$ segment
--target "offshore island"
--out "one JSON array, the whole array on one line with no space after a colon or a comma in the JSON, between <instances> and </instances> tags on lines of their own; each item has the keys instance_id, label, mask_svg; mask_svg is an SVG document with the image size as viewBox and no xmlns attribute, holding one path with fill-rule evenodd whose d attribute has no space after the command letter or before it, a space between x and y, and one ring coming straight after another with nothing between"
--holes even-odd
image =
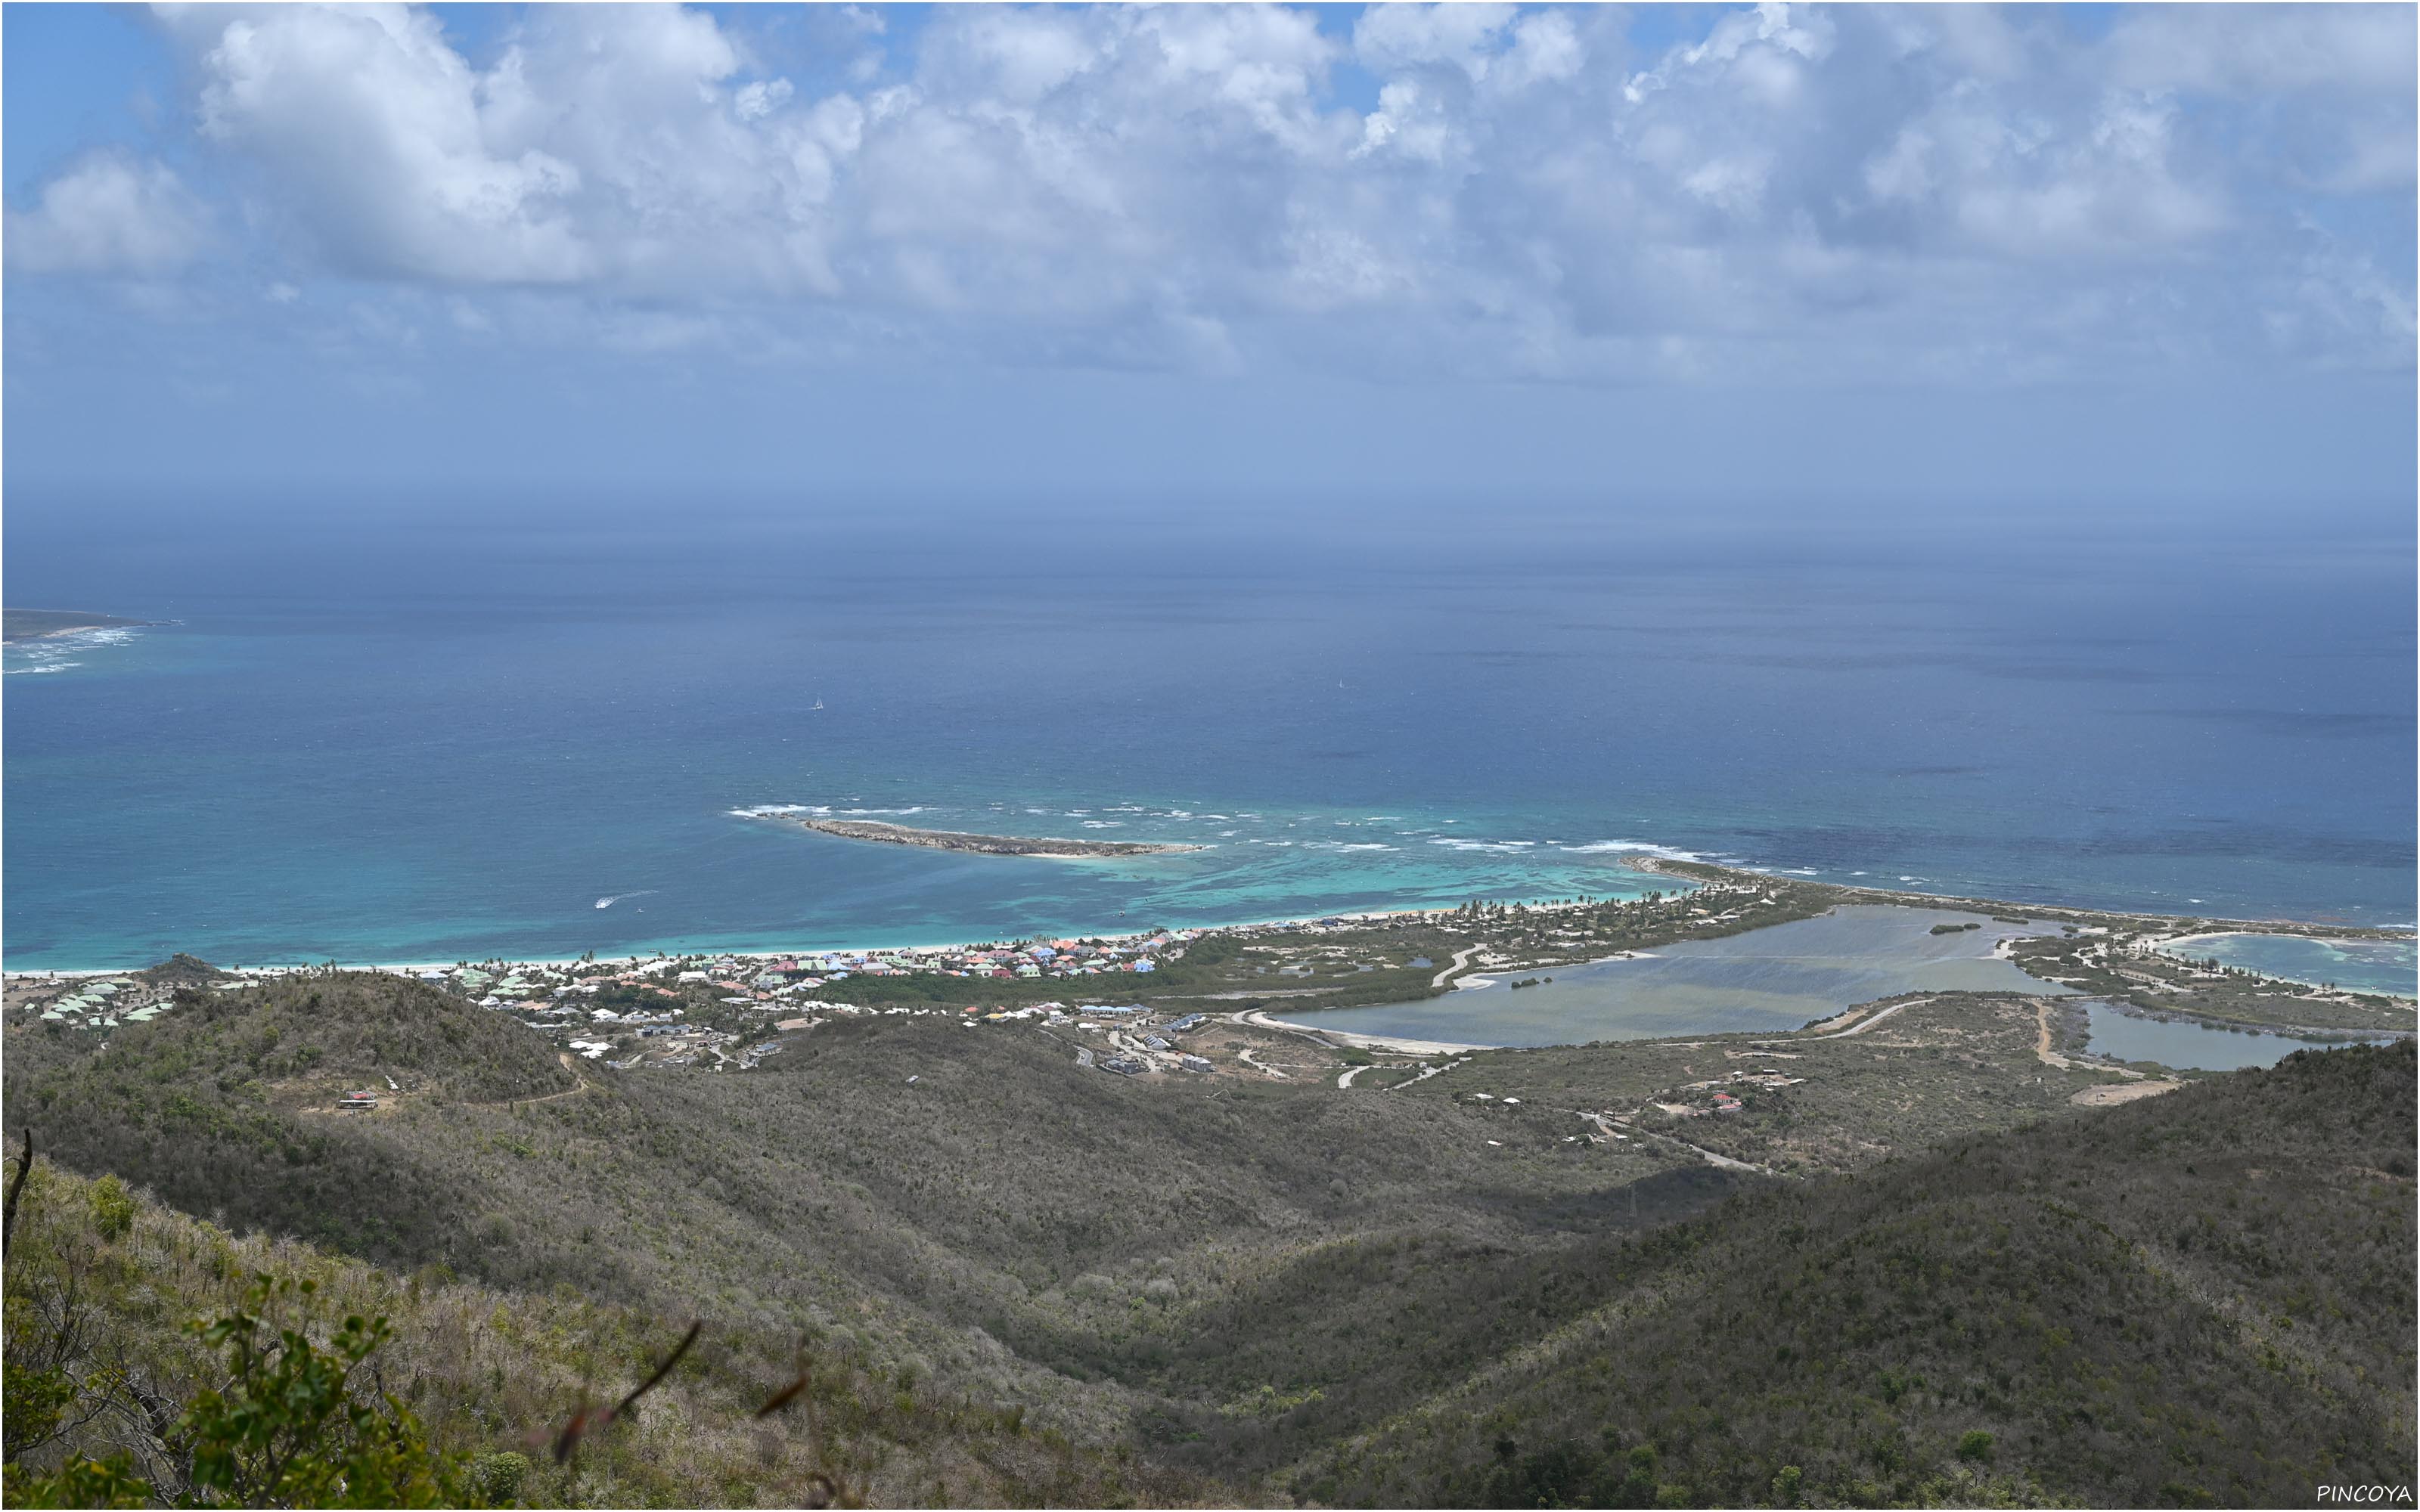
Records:
<instances>
[{"instance_id":1,"label":"offshore island","mask_svg":"<svg viewBox=\"0 0 2420 1512\"><path fill-rule=\"evenodd\" d=\"M1057 858L1094 858L1132 856L1198 851L1205 847L1191 844L999 836L918 828L871 821L834 819L779 810L737 810L733 812L749 819L793 823L808 830L850 840L971 853Z\"/></svg>"}]
</instances>

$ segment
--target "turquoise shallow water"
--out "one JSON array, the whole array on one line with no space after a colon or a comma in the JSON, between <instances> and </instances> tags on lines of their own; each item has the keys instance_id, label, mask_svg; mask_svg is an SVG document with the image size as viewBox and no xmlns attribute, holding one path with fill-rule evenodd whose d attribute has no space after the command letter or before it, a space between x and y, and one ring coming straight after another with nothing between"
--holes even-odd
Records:
<instances>
[{"instance_id":1,"label":"turquoise shallow water","mask_svg":"<svg viewBox=\"0 0 2420 1512\"><path fill-rule=\"evenodd\" d=\"M2409 922L2413 872L2412 572L2409 541L2095 529L2089 553L2056 530L1867 521L1835 509L1774 508L1746 528L1668 508L1556 510L1517 501L1125 501L1092 513L1015 501L378 500L47 499L12 489L6 525L8 601L180 622L109 640L5 653L5 957L13 968L140 964L181 949L225 962L427 960L654 949L909 943L1640 889L1622 859L1642 843L1828 878L1986 896L2258 917ZM764 802L877 810L923 825L1205 842L1196 856L1083 865L912 851L776 831L729 812Z\"/></svg>"},{"instance_id":2,"label":"turquoise shallow water","mask_svg":"<svg viewBox=\"0 0 2420 1512\"><path fill-rule=\"evenodd\" d=\"M2040 931L1997 923L1975 915L1922 908L1859 906L1714 940L1683 942L1631 958L1519 972L1490 971L1483 985L1406 1004L1313 1011L1287 1006L1284 1016L1315 1027L1451 1043L1528 1046L1705 1033L1792 1031L1852 1005L1911 991L1999 991L2058 995L2069 989L2036 980L1991 953L1997 940ZM1978 922L1979 929L1938 935L1930 933L1936 924ZM1552 976L1537 986L1514 989L1512 979Z\"/></svg>"},{"instance_id":3,"label":"turquoise shallow water","mask_svg":"<svg viewBox=\"0 0 2420 1512\"><path fill-rule=\"evenodd\" d=\"M2237 933L2200 938L2170 952L2195 960L2217 959L2222 964L2299 982L2410 997L2420 995L2420 954L2411 941L2328 940L2297 935Z\"/></svg>"},{"instance_id":4,"label":"turquoise shallow water","mask_svg":"<svg viewBox=\"0 0 2420 1512\"><path fill-rule=\"evenodd\" d=\"M2087 1048L2093 1053L2130 1062L2150 1061L2182 1070L2227 1071L2272 1066L2296 1051L2326 1048L2348 1041L2311 1040L2253 1030L2214 1028L2197 1023L2164 1021L2125 1013L2100 1003L2085 1005L2090 1023ZM2394 1041L2382 1039L2366 1042L2387 1043Z\"/></svg>"}]
</instances>

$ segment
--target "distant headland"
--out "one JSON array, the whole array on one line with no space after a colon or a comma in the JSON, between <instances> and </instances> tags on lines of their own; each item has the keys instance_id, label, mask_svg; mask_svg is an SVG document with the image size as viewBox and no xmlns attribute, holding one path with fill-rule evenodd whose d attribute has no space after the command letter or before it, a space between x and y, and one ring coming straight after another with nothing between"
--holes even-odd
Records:
<instances>
[{"instance_id":1,"label":"distant headland","mask_svg":"<svg viewBox=\"0 0 2420 1512\"><path fill-rule=\"evenodd\" d=\"M970 853L1060 858L1121 857L1198 851L1204 847L1190 844L998 836L916 828L879 822L824 818L785 810L741 810L733 811L745 818L794 823L808 830L847 839Z\"/></svg>"},{"instance_id":2,"label":"distant headland","mask_svg":"<svg viewBox=\"0 0 2420 1512\"><path fill-rule=\"evenodd\" d=\"M77 610L11 609L0 609L0 639L9 642L44 638L92 629L143 627L157 623Z\"/></svg>"}]
</instances>

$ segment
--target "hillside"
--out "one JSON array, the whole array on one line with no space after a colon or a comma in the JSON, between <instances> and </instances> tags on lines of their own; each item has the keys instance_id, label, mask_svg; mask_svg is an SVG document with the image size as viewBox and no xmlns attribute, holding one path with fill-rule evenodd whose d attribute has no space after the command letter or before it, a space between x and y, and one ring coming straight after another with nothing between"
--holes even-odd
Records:
<instances>
[{"instance_id":1,"label":"hillside","mask_svg":"<svg viewBox=\"0 0 2420 1512\"><path fill-rule=\"evenodd\" d=\"M414 982L361 973L292 977L237 992L180 989L174 1011L148 1024L121 1026L100 1051L84 1047L88 1036L48 1024L11 1036L8 1123L39 1122L45 1149L75 1169L126 1174L178 1206L236 1225L314 1238L375 1258L415 1258L419 1236L459 1230L469 1220L460 1191L395 1133L414 1109L493 1104L575 1089L580 1084L551 1050L516 1026ZM351 1088L374 1088L383 1103L375 1114L338 1114L334 1102Z\"/></svg>"},{"instance_id":2,"label":"hillside","mask_svg":"<svg viewBox=\"0 0 2420 1512\"><path fill-rule=\"evenodd\" d=\"M684 1320L575 1294L501 1291L429 1268L406 1275L290 1241L241 1236L42 1164L28 1185L8 1252L9 1473L50 1469L69 1448L90 1458L121 1453L153 1485L180 1488L192 1471L158 1431L179 1406L229 1379L217 1350L178 1325L238 1313L256 1276L312 1286L271 1304L273 1319L323 1339L347 1313L388 1318L395 1336L363 1365L357 1386L388 1393L427 1423L430 1449L455 1461L455 1492L470 1504L596 1505L843 1504L1116 1504L1192 1501L1195 1484L1028 1422L1014 1404L970 1399L909 1364L883 1357L838 1322L787 1335L717 1317L639 1409L582 1437L566 1463L547 1452L582 1408L613 1401L646 1378L680 1339ZM44 1385L72 1381L69 1412L41 1412ZM804 1372L807 1385L771 1419L756 1414Z\"/></svg>"},{"instance_id":3,"label":"hillside","mask_svg":"<svg viewBox=\"0 0 2420 1512\"><path fill-rule=\"evenodd\" d=\"M2382 1475L2411 1424L2411 1374L2412 1051L2317 1054L2115 1109L2077 1105L2115 1079L2040 1054L2031 1007L1973 994L1906 1006L1873 1033L1758 1050L1744 1037L1489 1054L1398 1092L1338 1088L1333 1069L1129 1080L1078 1066L1062 1032L907 1016L826 1023L752 1072L567 1070L532 1030L396 978L331 974L238 992L188 992L164 1018L115 1030L98 1053L37 1024L10 1029L6 1123L80 1173L116 1172L187 1213L315 1242L397 1286L471 1286L505 1316L574 1304L613 1316L621 1370L696 1316L762 1369L799 1338L841 1348L867 1377L1017 1418L1074 1457L943 1484L999 1501L1064 1500L1049 1480L1112 1464L1144 1500L1572 1504L1649 1498L1696 1502L1917 1500L2257 1503L2323 1472ZM626 1501L755 1502L765 1491L698 1470L670 1443L658 1478L631 1483ZM1792 1076L1724 1118L1652 1114L1710 1078L1774 1063ZM493 1382L459 1443L525 1432L557 1407ZM321 1112L334 1089L393 1077L402 1091L370 1116ZM206 1310L190 1276L168 1276L147 1327ZM2206 1434L2209 1423L2266 1425L2260 1462ZM924 1468L869 1491L876 1501L930 1501L929 1467ZM1784 1180L1708 1165L1704 1148L1815 1179ZM1637 1137L1592 1136L1593 1109L1633 1119ZM411 1313L394 1348L418 1349Z\"/></svg>"},{"instance_id":4,"label":"hillside","mask_svg":"<svg viewBox=\"0 0 2420 1512\"><path fill-rule=\"evenodd\" d=\"M2245 1072L2084 1119L1972 1140L1854 1179L1761 1190L1621 1252L1607 1302L1559 1330L1544 1348L1498 1362L1353 1444L1307 1458L1291 1481L1309 1499L1355 1504L1526 1505L2003 1502L2119 1505L2293 1504L2319 1482L2411 1484L2413 1473L2413 1053L2408 1048L2295 1055L2272 1072Z\"/></svg>"}]
</instances>

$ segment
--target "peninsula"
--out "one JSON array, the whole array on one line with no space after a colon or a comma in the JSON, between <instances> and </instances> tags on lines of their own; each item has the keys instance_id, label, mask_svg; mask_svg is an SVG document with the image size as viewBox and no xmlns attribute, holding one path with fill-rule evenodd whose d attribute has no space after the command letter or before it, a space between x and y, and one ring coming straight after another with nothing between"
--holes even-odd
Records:
<instances>
[{"instance_id":1,"label":"peninsula","mask_svg":"<svg viewBox=\"0 0 2420 1512\"><path fill-rule=\"evenodd\" d=\"M1012 837L916 828L879 822L834 819L778 810L735 810L747 818L791 822L812 831L854 840L972 853L1061 858L1094 858L1146 856L1202 850L1202 846L1172 843Z\"/></svg>"},{"instance_id":2,"label":"peninsula","mask_svg":"<svg viewBox=\"0 0 2420 1512\"><path fill-rule=\"evenodd\" d=\"M9 642L63 635L83 630L147 626L154 622L74 610L8 609L0 612L0 638Z\"/></svg>"}]
</instances>

